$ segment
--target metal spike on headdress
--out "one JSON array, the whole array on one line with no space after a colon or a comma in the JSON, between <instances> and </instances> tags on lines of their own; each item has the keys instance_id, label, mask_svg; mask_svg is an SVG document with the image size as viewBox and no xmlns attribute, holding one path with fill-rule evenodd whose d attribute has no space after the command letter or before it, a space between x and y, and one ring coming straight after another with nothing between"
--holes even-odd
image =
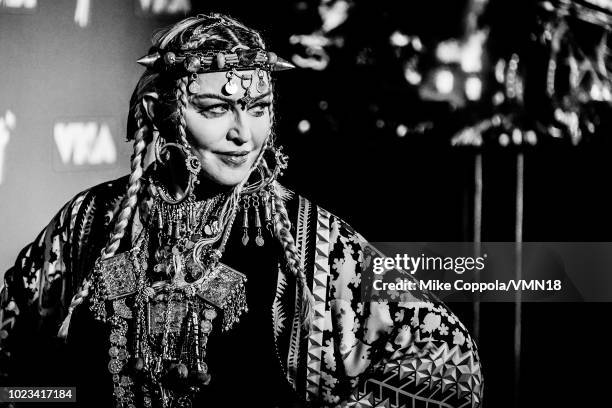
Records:
<instances>
[{"instance_id":1,"label":"metal spike on headdress","mask_svg":"<svg viewBox=\"0 0 612 408\"><path fill-rule=\"evenodd\" d=\"M297 67L293 64L284 59L279 57L277 61L273 66L272 70L275 71L282 71L296 68Z\"/></svg>"},{"instance_id":2,"label":"metal spike on headdress","mask_svg":"<svg viewBox=\"0 0 612 408\"><path fill-rule=\"evenodd\" d=\"M153 66L155 63L160 57L160 56L159 52L155 52L154 54L147 55L137 60L137 63L148 68Z\"/></svg>"}]
</instances>

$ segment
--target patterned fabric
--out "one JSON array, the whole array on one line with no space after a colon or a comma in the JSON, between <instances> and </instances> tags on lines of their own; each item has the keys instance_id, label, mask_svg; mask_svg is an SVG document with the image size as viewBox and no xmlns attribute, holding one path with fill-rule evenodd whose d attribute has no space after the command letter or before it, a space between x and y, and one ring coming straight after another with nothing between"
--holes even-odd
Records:
<instances>
[{"instance_id":1,"label":"patterned fabric","mask_svg":"<svg viewBox=\"0 0 612 408\"><path fill-rule=\"evenodd\" d=\"M337 407L402 407L406 406L453 407L479 406L482 398L483 382L477 348L463 324L445 305L427 292L410 292L412 299L402 302L361 302L362 273L377 252L369 243L342 220L319 207L305 204L305 199L299 196L300 208L310 208L308 215L298 212L295 229L310 240L299 245L308 249L302 255L315 301L315 317L311 333L301 341L297 367L291 367L292 358L288 361L289 373L296 371L303 382L295 387L314 406ZM293 343L300 336L295 329L289 337ZM276 296L282 297L282 289ZM283 316L291 314L285 310Z\"/></svg>"},{"instance_id":2,"label":"patterned fabric","mask_svg":"<svg viewBox=\"0 0 612 408\"><path fill-rule=\"evenodd\" d=\"M86 272L91 270L109 230L113 212L117 210L122 194L124 194L127 177L103 184L78 194L59 211L31 244L27 245L19 254L15 263L4 275L4 283L0 289L0 383L12 382L11 372L24 369L18 357L35 351L23 349L27 346L44 347L53 345L48 339L54 339L73 295L84 278Z\"/></svg>"},{"instance_id":3,"label":"patterned fabric","mask_svg":"<svg viewBox=\"0 0 612 408\"><path fill-rule=\"evenodd\" d=\"M270 314L273 326L266 322L261 324L274 332L275 348L287 380L304 402L314 407L455 407L480 406L483 385L477 349L466 329L457 317L431 295L423 292L411 293L413 300L401 302L365 302L361 300L362 273L377 252L344 221L296 194L289 194L286 201L299 254L315 299L313 327L308 336L300 326L299 315L300 305L296 280L279 267L277 271L276 295ZM91 270L109 232L111 219L125 190L127 177L92 188L78 195L64 206L37 238L21 252L14 267L5 274L5 284L0 293L0 355L10 353L27 336L55 336L73 294L82 280ZM12 364L0 364L0 374L10 375L1 382L10 381L11 368L20 363L12 360ZM129 250L133 231L129 231L119 250ZM277 264L284 265L280 255Z\"/></svg>"}]
</instances>

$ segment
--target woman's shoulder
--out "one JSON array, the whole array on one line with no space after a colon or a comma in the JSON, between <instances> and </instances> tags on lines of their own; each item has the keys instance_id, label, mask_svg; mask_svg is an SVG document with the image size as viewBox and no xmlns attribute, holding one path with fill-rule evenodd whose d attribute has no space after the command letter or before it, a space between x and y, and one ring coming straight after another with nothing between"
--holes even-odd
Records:
<instances>
[{"instance_id":1,"label":"woman's shoulder","mask_svg":"<svg viewBox=\"0 0 612 408\"><path fill-rule=\"evenodd\" d=\"M91 217L103 209L107 211L109 207L116 207L125 193L129 176L124 176L119 178L101 183L85 189L73 196L62 208L56 216L56 219L66 220L67 218L74 222L78 218L82 218L84 213L87 213L87 217Z\"/></svg>"},{"instance_id":2,"label":"woman's shoulder","mask_svg":"<svg viewBox=\"0 0 612 408\"><path fill-rule=\"evenodd\" d=\"M104 230L112 218L114 213L119 207L122 198L126 191L128 175L117 179L101 183L80 191L65 203L31 245L42 245L57 240L70 245L72 255L82 252L83 247L90 246L92 237L104 234Z\"/></svg>"},{"instance_id":3,"label":"woman's shoulder","mask_svg":"<svg viewBox=\"0 0 612 408\"><path fill-rule=\"evenodd\" d=\"M88 196L95 197L101 199L112 199L125 194L129 178L129 174L116 179L103 182L88 188L78 193L75 197L84 197Z\"/></svg>"},{"instance_id":4,"label":"woman's shoulder","mask_svg":"<svg viewBox=\"0 0 612 408\"><path fill-rule=\"evenodd\" d=\"M307 197L283 186L277 186L277 194L284 202L297 235L310 236L318 242L332 242L341 238L342 242L365 245L367 241L363 236L356 231L350 223L340 216Z\"/></svg>"}]
</instances>

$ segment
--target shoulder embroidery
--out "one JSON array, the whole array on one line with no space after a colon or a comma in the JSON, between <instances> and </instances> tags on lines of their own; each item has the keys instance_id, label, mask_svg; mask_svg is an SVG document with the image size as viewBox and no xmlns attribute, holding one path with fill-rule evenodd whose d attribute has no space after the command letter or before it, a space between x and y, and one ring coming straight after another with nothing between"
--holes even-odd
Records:
<instances>
[{"instance_id":1,"label":"shoulder embroidery","mask_svg":"<svg viewBox=\"0 0 612 408\"><path fill-rule=\"evenodd\" d=\"M300 320L301 296L295 296L294 310L288 357L288 370L287 374L288 380L293 387L295 383L299 359L299 347L301 335L301 324ZM306 199L300 196L296 232L296 245L301 261L303 268L307 250L307 242L309 228L308 215L312 204ZM298 283L296 280L296 295L299 291Z\"/></svg>"},{"instance_id":2,"label":"shoulder embroidery","mask_svg":"<svg viewBox=\"0 0 612 408\"><path fill-rule=\"evenodd\" d=\"M321 377L321 366L323 347L323 335L325 328L325 324L327 292L327 287L329 274L330 214L322 208L317 207L316 243L312 291L315 302L314 309L314 318L308 343L307 366L307 396L318 394Z\"/></svg>"},{"instance_id":3,"label":"shoulder embroidery","mask_svg":"<svg viewBox=\"0 0 612 408\"><path fill-rule=\"evenodd\" d=\"M285 327L286 313L284 309L282 301L280 300L282 296L286 289L287 282L286 277L281 268L279 268L277 282L276 294L274 300L272 309L274 329L274 333L275 337L279 336Z\"/></svg>"}]
</instances>

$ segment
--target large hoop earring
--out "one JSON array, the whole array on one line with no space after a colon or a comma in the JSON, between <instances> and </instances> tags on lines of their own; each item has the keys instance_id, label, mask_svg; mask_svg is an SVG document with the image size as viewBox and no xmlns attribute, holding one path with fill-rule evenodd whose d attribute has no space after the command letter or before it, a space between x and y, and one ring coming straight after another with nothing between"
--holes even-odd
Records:
<instances>
[{"instance_id":1,"label":"large hoop earring","mask_svg":"<svg viewBox=\"0 0 612 408\"><path fill-rule=\"evenodd\" d=\"M265 145L262 159L256 169L259 174L259 179L254 182L245 185L241 191L241 195L245 195L252 194L265 188L274 182L277 178L281 176L286 169L288 164L288 157L282 151L282 147L274 146L274 139L269 139L268 143ZM275 165L271 168L267 165L266 156L272 156Z\"/></svg>"},{"instance_id":2,"label":"large hoop earring","mask_svg":"<svg viewBox=\"0 0 612 408\"><path fill-rule=\"evenodd\" d=\"M170 148L177 148L183 155L186 168L189 174L187 185L182 196L178 198L174 198L163 188L158 189L160 198L165 202L173 205L178 204L185 200L192 192L197 182L197 178L201 168L201 164L198 158L192 154L189 148L177 143L166 143L162 144L162 138L157 138L155 145L155 155L156 161L165 166L169 160Z\"/></svg>"}]
</instances>

